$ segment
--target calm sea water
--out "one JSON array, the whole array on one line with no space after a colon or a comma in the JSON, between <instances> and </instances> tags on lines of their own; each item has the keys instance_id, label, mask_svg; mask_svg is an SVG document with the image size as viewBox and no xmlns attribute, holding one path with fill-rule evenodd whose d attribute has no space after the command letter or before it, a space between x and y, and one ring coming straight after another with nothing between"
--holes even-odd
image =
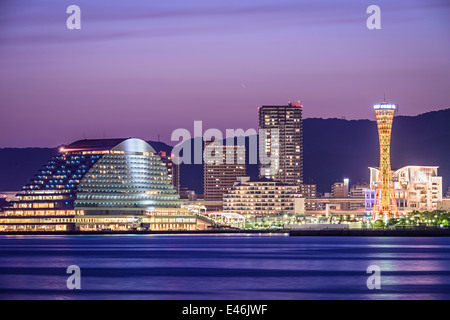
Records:
<instances>
[{"instance_id":1,"label":"calm sea water","mask_svg":"<svg viewBox=\"0 0 450 320\"><path fill-rule=\"evenodd\" d=\"M221 299L249 300L254 299L270 300L329 299L450 299L450 238L389 238L367 237L291 237L279 235L142 235L120 236L0 236L0 299L192 299L196 300ZM78 265L81 269L81 290L68 290L66 284L67 277L66 270L69 265ZM378 265L381 269L381 290L369 290L366 285L367 277L366 270L369 265Z\"/></svg>"}]
</instances>

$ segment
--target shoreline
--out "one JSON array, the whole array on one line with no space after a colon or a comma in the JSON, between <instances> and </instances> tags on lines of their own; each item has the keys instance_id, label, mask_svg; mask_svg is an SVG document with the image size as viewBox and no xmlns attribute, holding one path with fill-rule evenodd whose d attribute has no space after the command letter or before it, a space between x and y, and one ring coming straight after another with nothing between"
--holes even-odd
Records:
<instances>
[{"instance_id":1,"label":"shoreline","mask_svg":"<svg viewBox=\"0 0 450 320\"><path fill-rule=\"evenodd\" d=\"M124 231L34 231L0 232L0 236L9 235L190 235L213 234L281 234L289 234L289 230L257 230L251 229L247 230L229 229L222 229L220 230L197 230L189 231L181 230L159 231L138 231L134 230Z\"/></svg>"},{"instance_id":2,"label":"shoreline","mask_svg":"<svg viewBox=\"0 0 450 320\"><path fill-rule=\"evenodd\" d=\"M345 237L350 237L354 236L359 237L450 237L450 229L397 229L393 230L387 229L358 229L336 230L327 229L315 230L288 230L286 229L272 230L261 229L263 230L251 229L244 230L234 229L208 230L203 230L185 231L181 230L161 231L135 231L137 230L124 231L37 231L0 232L0 236L15 235L27 236L38 235L53 236L57 235L61 236L78 235L198 235L243 234L272 234L294 236L316 236L325 237L323 236L334 237L338 236Z\"/></svg>"},{"instance_id":3,"label":"shoreline","mask_svg":"<svg viewBox=\"0 0 450 320\"><path fill-rule=\"evenodd\" d=\"M290 236L328 236L332 237L339 236L344 236L351 237L349 236L362 237L450 237L450 229L443 229L431 228L429 229L359 229L335 230L328 230L324 229L320 230L291 230L289 233Z\"/></svg>"}]
</instances>

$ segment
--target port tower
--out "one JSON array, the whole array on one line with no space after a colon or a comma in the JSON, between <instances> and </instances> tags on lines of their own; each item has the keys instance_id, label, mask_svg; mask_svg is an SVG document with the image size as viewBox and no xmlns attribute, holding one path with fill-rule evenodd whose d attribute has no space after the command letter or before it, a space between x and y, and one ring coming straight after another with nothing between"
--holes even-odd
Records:
<instances>
[{"instance_id":1,"label":"port tower","mask_svg":"<svg viewBox=\"0 0 450 320\"><path fill-rule=\"evenodd\" d=\"M375 200L373 210L373 219L377 220L381 219L385 221L389 220L391 218L398 218L398 210L395 197L394 187L392 179L392 175L390 159L390 148L391 134L394 115L396 109L396 105L387 103L385 100L381 103L374 106L376 117L379 137L380 153L380 160L378 181L376 187Z\"/></svg>"}]
</instances>

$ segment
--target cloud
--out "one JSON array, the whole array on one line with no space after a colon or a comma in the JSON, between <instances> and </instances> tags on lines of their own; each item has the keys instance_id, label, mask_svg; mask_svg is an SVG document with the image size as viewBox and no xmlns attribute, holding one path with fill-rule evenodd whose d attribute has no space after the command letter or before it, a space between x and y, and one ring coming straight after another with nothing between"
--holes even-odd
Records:
<instances>
[{"instance_id":1,"label":"cloud","mask_svg":"<svg viewBox=\"0 0 450 320\"><path fill-rule=\"evenodd\" d=\"M329 0L313 1L297 1L292 0L278 1L238 1L214 2L202 0L184 2L171 2L145 1L129 3L119 2L95 2L82 0L78 2L82 12L83 31L68 35L65 26L66 13L64 3L49 2L39 7L23 7L19 10L11 8L0 15L0 26L5 27L0 30L0 43L16 45L55 44L71 42L110 41L122 39L183 36L209 34L232 34L236 32L259 32L263 30L279 28L297 28L313 26L325 27L356 24L365 25L366 14L364 5L359 1L352 1L344 3ZM430 1L419 0L394 2L379 0L384 12L395 17L391 23L401 23L413 21L421 17L410 14L411 10L450 8L449 2L440 0Z\"/></svg>"},{"instance_id":2,"label":"cloud","mask_svg":"<svg viewBox=\"0 0 450 320\"><path fill-rule=\"evenodd\" d=\"M204 6L191 6L181 3L182 7L173 8L152 6L147 3L138 8L130 6L109 6L105 8L101 6L81 3L82 19L82 31L68 35L65 26L65 19L69 16L61 11L64 7L39 8L25 9L19 12L10 12L0 17L0 24L8 27L0 32L0 43L5 44L18 44L29 45L38 43L45 44L56 44L69 41L107 41L125 38L141 38L171 36L182 36L196 34L226 33L259 31L264 29L296 24L301 25L309 24L344 23L356 22L358 20L345 17L345 7L333 5L329 5L325 11L319 4L307 1L302 4L295 2L244 5L240 3L212 5L208 2L204 2Z\"/></svg>"}]
</instances>

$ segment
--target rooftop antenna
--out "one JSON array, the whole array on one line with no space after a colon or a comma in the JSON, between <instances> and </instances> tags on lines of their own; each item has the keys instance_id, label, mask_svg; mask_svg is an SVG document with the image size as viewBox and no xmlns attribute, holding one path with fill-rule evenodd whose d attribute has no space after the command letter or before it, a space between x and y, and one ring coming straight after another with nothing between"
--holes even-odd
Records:
<instances>
[{"instance_id":1,"label":"rooftop antenna","mask_svg":"<svg viewBox=\"0 0 450 320\"><path fill-rule=\"evenodd\" d=\"M86 132L84 131L83 137L84 135L84 140L86 140Z\"/></svg>"},{"instance_id":2,"label":"rooftop antenna","mask_svg":"<svg viewBox=\"0 0 450 320\"><path fill-rule=\"evenodd\" d=\"M158 132L158 142L160 142L160 134Z\"/></svg>"}]
</instances>

